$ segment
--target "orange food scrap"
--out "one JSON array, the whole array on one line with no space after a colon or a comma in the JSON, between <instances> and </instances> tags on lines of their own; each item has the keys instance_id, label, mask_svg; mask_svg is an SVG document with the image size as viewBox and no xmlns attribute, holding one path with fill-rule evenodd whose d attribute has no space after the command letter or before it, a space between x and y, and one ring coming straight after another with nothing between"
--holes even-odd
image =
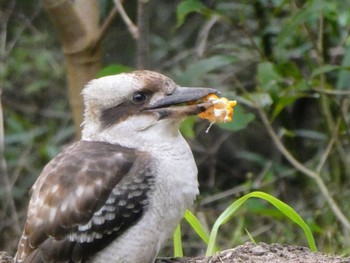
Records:
<instances>
[{"instance_id":1,"label":"orange food scrap","mask_svg":"<svg viewBox=\"0 0 350 263\"><path fill-rule=\"evenodd\" d=\"M203 98L204 102L212 102L212 106L205 111L197 115L201 118L209 120L211 123L220 122L224 122L224 123L232 121L232 117L234 113L234 111L233 107L237 105L237 101L230 101L226 98L222 97L223 98L220 98L213 94L210 94Z\"/></svg>"}]
</instances>

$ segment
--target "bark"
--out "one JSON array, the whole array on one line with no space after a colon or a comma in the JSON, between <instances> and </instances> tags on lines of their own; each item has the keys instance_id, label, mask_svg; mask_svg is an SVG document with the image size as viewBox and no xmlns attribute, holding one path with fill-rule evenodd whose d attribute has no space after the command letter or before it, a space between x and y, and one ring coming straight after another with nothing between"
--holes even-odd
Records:
<instances>
[{"instance_id":1,"label":"bark","mask_svg":"<svg viewBox=\"0 0 350 263\"><path fill-rule=\"evenodd\" d=\"M99 31L99 5L98 0L76 0L74 3L69 0L43 0L44 5L57 31L62 44L67 66L67 77L70 102L77 136L80 137L80 128L83 118L83 100L81 94L82 89L87 82L95 78L101 64L101 52L100 41L96 41L100 38Z\"/></svg>"}]
</instances>

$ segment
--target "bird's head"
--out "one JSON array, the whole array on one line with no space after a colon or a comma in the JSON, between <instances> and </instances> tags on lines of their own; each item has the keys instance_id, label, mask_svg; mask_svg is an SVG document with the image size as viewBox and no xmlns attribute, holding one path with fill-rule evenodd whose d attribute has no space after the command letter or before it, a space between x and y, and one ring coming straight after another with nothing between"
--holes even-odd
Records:
<instances>
[{"instance_id":1,"label":"bird's head","mask_svg":"<svg viewBox=\"0 0 350 263\"><path fill-rule=\"evenodd\" d=\"M191 115L195 115L204 111L212 105L209 103L200 103L188 104L188 102L196 101L209 94L217 94L217 90L206 88L193 88L181 87L169 78L161 74L150 71L137 71L130 73L126 73L99 78L90 82L83 91L85 105L85 109L83 135L83 139L92 140L102 140L114 143L118 143L133 136L133 139L146 139L151 136L170 136L178 132L178 126L182 118Z\"/></svg>"}]
</instances>

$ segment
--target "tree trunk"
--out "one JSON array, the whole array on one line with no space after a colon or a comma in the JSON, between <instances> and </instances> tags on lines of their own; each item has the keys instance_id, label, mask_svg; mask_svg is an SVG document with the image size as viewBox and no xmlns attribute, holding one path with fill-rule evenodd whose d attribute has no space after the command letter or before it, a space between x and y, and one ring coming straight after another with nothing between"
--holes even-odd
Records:
<instances>
[{"instance_id":1,"label":"tree trunk","mask_svg":"<svg viewBox=\"0 0 350 263\"><path fill-rule=\"evenodd\" d=\"M85 84L96 77L96 73L100 70L101 56L101 50L99 38L100 37L99 20L99 4L98 0L77 0L73 2L69 0L43 0L44 5L59 35L60 40L62 44L67 66L67 77L70 103L77 137L80 137L80 126L83 120L83 101L81 92Z\"/></svg>"}]
</instances>

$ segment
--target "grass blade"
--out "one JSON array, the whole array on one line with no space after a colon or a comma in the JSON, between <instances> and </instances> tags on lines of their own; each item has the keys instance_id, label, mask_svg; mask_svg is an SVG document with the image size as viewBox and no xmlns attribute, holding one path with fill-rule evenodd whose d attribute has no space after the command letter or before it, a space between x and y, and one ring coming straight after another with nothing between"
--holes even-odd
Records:
<instances>
[{"instance_id":1,"label":"grass blade","mask_svg":"<svg viewBox=\"0 0 350 263\"><path fill-rule=\"evenodd\" d=\"M242 197L230 205L219 217L216 221L213 227L210 235L207 249L206 256L212 256L215 252L215 245L217 237L219 227L228 221L242 204L248 199L252 197L264 199L273 205L278 209L290 219L301 227L305 235L309 245L311 251L318 251L311 231L307 225L299 215L295 211L295 210L288 205L276 198L266 193L257 191L246 195Z\"/></svg>"},{"instance_id":2,"label":"grass blade","mask_svg":"<svg viewBox=\"0 0 350 263\"><path fill-rule=\"evenodd\" d=\"M181 228L180 223L179 223L174 233L173 238L174 253L174 257L183 257L182 239L181 236Z\"/></svg>"},{"instance_id":3,"label":"grass blade","mask_svg":"<svg viewBox=\"0 0 350 263\"><path fill-rule=\"evenodd\" d=\"M209 235L202 225L200 221L198 219L191 211L187 210L184 217L189 224L190 224L193 229L198 235L205 243L206 244L208 244L209 240Z\"/></svg>"}]
</instances>

